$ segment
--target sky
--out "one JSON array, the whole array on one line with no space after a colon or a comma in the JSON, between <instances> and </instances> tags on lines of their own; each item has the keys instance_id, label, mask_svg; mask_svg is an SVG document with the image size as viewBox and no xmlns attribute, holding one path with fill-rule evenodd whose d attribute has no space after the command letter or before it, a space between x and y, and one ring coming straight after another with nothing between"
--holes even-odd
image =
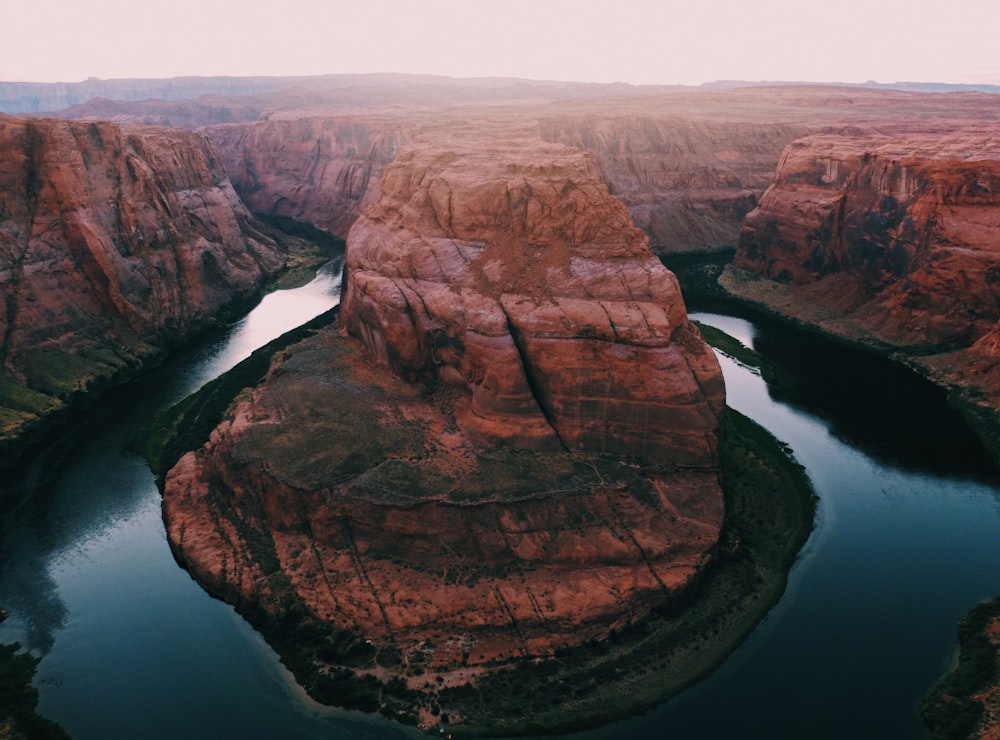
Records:
<instances>
[{"instance_id":1,"label":"sky","mask_svg":"<svg viewBox=\"0 0 1000 740\"><path fill-rule=\"evenodd\" d=\"M532 79L647 84L698 84L719 80L847 82L893 82L904 81L1000 84L1000 2L989 0L806 0L494 0L488 3L475 0L176 0L155 3L132 0L3 0L4 31L0 52L0 81L72 82L89 78L157 78L192 75L299 75L376 72L426 73L459 77L501 76Z\"/></svg>"}]
</instances>

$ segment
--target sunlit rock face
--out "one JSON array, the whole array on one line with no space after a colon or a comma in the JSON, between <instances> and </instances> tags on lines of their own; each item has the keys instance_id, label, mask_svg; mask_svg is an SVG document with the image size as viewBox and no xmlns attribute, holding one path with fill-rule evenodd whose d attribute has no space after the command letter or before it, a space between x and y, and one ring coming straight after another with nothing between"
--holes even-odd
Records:
<instances>
[{"instance_id":1,"label":"sunlit rock face","mask_svg":"<svg viewBox=\"0 0 1000 740\"><path fill-rule=\"evenodd\" d=\"M292 608L403 656L387 670L404 675L414 666L440 672L553 653L642 619L694 581L717 550L724 509L716 459L724 390L719 364L688 319L673 276L650 253L647 239L603 185L583 151L533 140L512 145L490 138L426 141L403 151L382 177L379 197L354 226L348 240L341 324L282 352L262 384L244 393L204 447L183 457L165 481L164 514L176 556L211 590L267 619L284 619Z\"/></svg>"},{"instance_id":2,"label":"sunlit rock face","mask_svg":"<svg viewBox=\"0 0 1000 740\"><path fill-rule=\"evenodd\" d=\"M0 149L5 165L0 170L0 284L4 298L0 315L2 379L22 391L4 394L10 406L3 410L3 437L14 437L47 413L58 409L67 395L91 387L207 327L225 304L254 295L266 277L282 268L285 257L274 241L256 230L254 222L230 184L212 147L201 135L185 131L150 128L123 128L104 122L68 122L0 117Z\"/></svg>"},{"instance_id":3,"label":"sunlit rock face","mask_svg":"<svg viewBox=\"0 0 1000 740\"><path fill-rule=\"evenodd\" d=\"M370 352L401 378L438 380L466 394L456 412L461 429L472 441L544 450L582 450L636 455L652 461L712 466L724 393L718 362L688 321L675 277L651 254L645 234L633 226L623 205L609 194L583 151L547 144L496 149L485 143L466 149L423 147L404 152L383 177L380 199L354 226L349 237L342 319L346 332L362 340Z\"/></svg>"}]
</instances>

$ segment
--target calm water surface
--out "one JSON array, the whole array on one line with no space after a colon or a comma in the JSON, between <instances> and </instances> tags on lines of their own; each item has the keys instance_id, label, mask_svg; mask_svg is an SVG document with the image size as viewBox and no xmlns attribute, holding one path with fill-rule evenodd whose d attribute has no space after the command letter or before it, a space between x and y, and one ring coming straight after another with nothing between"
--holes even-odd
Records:
<instances>
[{"instance_id":1,"label":"calm water surface","mask_svg":"<svg viewBox=\"0 0 1000 740\"><path fill-rule=\"evenodd\" d=\"M18 641L42 657L35 683L40 688L40 713L59 722L78 740L124 738L388 738L413 736L381 719L322 707L304 696L261 638L228 606L208 596L174 561L167 546L156 483L144 461L124 451L132 435L149 418L246 358L256 348L338 304L342 259L325 266L308 286L268 294L256 309L222 336L197 349L150 378L123 390L71 434L56 457L56 473L8 483L24 501L3 521L0 540L0 602L13 616L0 626L0 642Z\"/></svg>"},{"instance_id":2,"label":"calm water surface","mask_svg":"<svg viewBox=\"0 0 1000 740\"><path fill-rule=\"evenodd\" d=\"M976 603L1000 591L1000 495L978 445L946 409L940 392L880 363L806 336L712 313L694 317L719 327L757 349L800 381L773 389L748 369L722 357L730 405L756 419L793 448L821 496L816 529L793 569L786 595L747 642L710 678L656 710L573 738L925 738L915 706L952 660L956 620ZM404 738L416 734L376 718L317 706L302 694L263 641L227 606L207 596L173 560L165 539L156 484L144 462L124 452L129 436L151 416L233 365L257 347L337 303L340 263L327 266L308 287L273 294L224 337L182 358L155 377L120 392L72 434L46 468L54 473L7 483L23 501L1 524L0 603L14 615L0 627L0 642L20 641L43 657L36 680L41 692L40 710L80 738Z\"/></svg>"}]
</instances>

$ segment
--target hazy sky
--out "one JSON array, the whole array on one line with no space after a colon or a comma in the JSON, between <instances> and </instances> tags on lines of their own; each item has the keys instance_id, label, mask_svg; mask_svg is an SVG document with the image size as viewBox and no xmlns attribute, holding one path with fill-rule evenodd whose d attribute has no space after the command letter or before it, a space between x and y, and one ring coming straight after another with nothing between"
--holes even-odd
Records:
<instances>
[{"instance_id":1,"label":"hazy sky","mask_svg":"<svg viewBox=\"0 0 1000 740\"><path fill-rule=\"evenodd\" d=\"M604 82L695 84L720 79L770 80L1000 82L1000 2L993 0L653 0L493 0L487 3L476 0L168 0L3 0L3 38L0 44L0 81L75 81L90 77L166 77L182 75L281 75L362 72L415 72L467 77L496 76Z\"/></svg>"}]
</instances>

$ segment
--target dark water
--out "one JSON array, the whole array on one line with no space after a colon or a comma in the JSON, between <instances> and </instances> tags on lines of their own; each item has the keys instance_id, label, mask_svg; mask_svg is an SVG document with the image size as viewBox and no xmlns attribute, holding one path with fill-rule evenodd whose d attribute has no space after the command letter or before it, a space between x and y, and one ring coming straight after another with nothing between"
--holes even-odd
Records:
<instances>
[{"instance_id":1,"label":"dark water","mask_svg":"<svg viewBox=\"0 0 1000 740\"><path fill-rule=\"evenodd\" d=\"M1000 591L1000 494L982 478L989 465L931 387L905 380L822 342L805 350L802 336L758 327L731 317L699 315L796 372L800 382L773 390L750 371L724 359L730 405L752 416L790 444L811 475L820 498L817 527L792 572L786 596L743 646L710 678L656 710L575 738L924 738L915 705L948 666L956 646L955 621L976 603ZM20 641L43 657L36 682L41 692L41 712L63 724L77 738L407 738L416 734L378 719L318 706L303 695L262 640L229 607L207 596L174 562L166 545L156 484L144 463L123 451L132 432L158 410L189 393L273 337L334 305L340 288L336 264L303 289L274 294L224 338L180 360L163 373L117 395L72 434L40 476L4 482L24 499L0 527L0 603L14 615L0 627L0 642Z\"/></svg>"},{"instance_id":2,"label":"dark water","mask_svg":"<svg viewBox=\"0 0 1000 740\"><path fill-rule=\"evenodd\" d=\"M732 316L692 314L695 319L728 332L784 370L798 373L795 385L772 390L756 374L723 357L729 405L755 419L789 444L809 473L820 499L815 530L792 570L786 594L751 637L713 676L656 710L600 730L571 736L578 739L631 738L928 738L918 714L918 703L949 665L957 646L955 622L977 603L1000 592L1000 489L984 481L993 470L984 451L946 406L941 392L892 365L792 330L759 326Z\"/></svg>"}]
</instances>

